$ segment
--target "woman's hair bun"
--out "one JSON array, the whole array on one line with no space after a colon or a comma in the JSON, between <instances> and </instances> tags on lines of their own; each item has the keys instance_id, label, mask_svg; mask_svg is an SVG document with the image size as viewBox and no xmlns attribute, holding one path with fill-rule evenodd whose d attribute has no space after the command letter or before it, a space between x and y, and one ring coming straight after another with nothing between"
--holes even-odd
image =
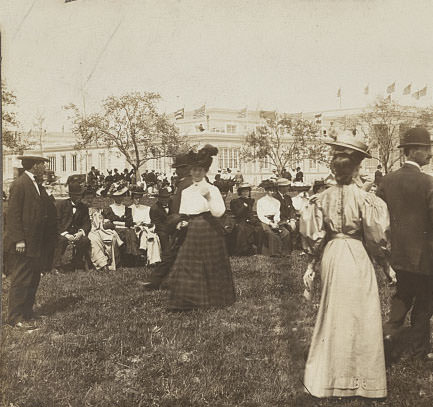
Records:
<instances>
[{"instance_id":1,"label":"woman's hair bun","mask_svg":"<svg viewBox=\"0 0 433 407\"><path fill-rule=\"evenodd\" d=\"M202 154L205 155L211 156L209 157L216 156L218 153L218 148L209 144L206 144L203 148L199 150L199 154L202 155Z\"/></svg>"}]
</instances>

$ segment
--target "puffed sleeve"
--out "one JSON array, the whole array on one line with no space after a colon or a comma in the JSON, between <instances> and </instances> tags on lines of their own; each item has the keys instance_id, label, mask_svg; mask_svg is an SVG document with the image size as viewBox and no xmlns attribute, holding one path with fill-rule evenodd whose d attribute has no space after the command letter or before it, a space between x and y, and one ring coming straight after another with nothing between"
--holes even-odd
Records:
<instances>
[{"instance_id":1,"label":"puffed sleeve","mask_svg":"<svg viewBox=\"0 0 433 407\"><path fill-rule=\"evenodd\" d=\"M224 214L226 210L225 204L221 194L218 188L213 186L209 186L210 198L208 202L208 203L211 214L215 217L222 217Z\"/></svg>"},{"instance_id":2,"label":"puffed sleeve","mask_svg":"<svg viewBox=\"0 0 433 407\"><path fill-rule=\"evenodd\" d=\"M262 198L257 201L257 207L256 209L257 215L260 221L265 224L269 224L270 222L270 220L264 216L264 201Z\"/></svg>"},{"instance_id":3,"label":"puffed sleeve","mask_svg":"<svg viewBox=\"0 0 433 407\"><path fill-rule=\"evenodd\" d=\"M390 221L388 209L386 204L382 199L371 193L367 193L365 200L361 208L364 240L367 252L378 261L386 259L390 250L390 239L389 235L390 231Z\"/></svg>"},{"instance_id":4,"label":"puffed sleeve","mask_svg":"<svg viewBox=\"0 0 433 407\"><path fill-rule=\"evenodd\" d=\"M325 241L326 233L323 220L323 213L318 203L309 201L300 211L300 217L299 230L302 237L302 241L303 249L308 253L316 257L320 256Z\"/></svg>"}]
</instances>

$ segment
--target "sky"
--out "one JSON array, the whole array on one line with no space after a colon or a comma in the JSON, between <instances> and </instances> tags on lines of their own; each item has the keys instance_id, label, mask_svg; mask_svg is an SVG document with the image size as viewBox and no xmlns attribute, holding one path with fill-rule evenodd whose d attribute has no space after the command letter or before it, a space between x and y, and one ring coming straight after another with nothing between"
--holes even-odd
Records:
<instances>
[{"instance_id":1,"label":"sky","mask_svg":"<svg viewBox=\"0 0 433 407\"><path fill-rule=\"evenodd\" d=\"M374 1L328 0L78 0L66 4L62 0L0 0L0 27L2 35L2 78L17 97L17 113L23 128L30 129L38 115L45 118L44 126L49 131L69 130L70 124L64 106L73 102L88 113L98 111L101 102L105 97L133 91L152 91L161 94L160 111L168 113L183 107L188 111L205 104L209 107L274 110L282 112L320 111L338 108L340 103L336 93L341 87L341 107L361 107L369 103L378 95L384 95L387 86L396 81L395 99L405 103L433 104L433 2L421 0L381 0ZM417 102L409 96L402 97L402 89L410 83L413 91L428 86L428 95ZM364 95L364 88L369 85L369 95Z\"/></svg>"}]
</instances>

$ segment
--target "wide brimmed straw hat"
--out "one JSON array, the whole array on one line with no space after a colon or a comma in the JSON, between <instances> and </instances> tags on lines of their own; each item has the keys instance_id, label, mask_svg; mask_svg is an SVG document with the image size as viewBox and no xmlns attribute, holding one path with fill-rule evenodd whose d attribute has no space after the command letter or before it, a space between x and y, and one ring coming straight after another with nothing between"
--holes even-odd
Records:
<instances>
[{"instance_id":1,"label":"wide brimmed straw hat","mask_svg":"<svg viewBox=\"0 0 433 407\"><path fill-rule=\"evenodd\" d=\"M24 154L16 157L20 160L26 160L40 162L49 162L49 159L46 158L41 155L37 154L27 155Z\"/></svg>"},{"instance_id":2,"label":"wide brimmed straw hat","mask_svg":"<svg viewBox=\"0 0 433 407\"><path fill-rule=\"evenodd\" d=\"M242 183L238 186L237 191L239 191L243 189L250 189L251 191L252 187L250 183L245 182L243 183Z\"/></svg>"},{"instance_id":3,"label":"wide brimmed straw hat","mask_svg":"<svg viewBox=\"0 0 433 407\"><path fill-rule=\"evenodd\" d=\"M367 158L371 158L368 148L367 144L366 144L360 140L349 131L345 131L340 135L338 135L336 140L325 142L325 144L336 147L340 147L350 149L361 153Z\"/></svg>"},{"instance_id":4,"label":"wide brimmed straw hat","mask_svg":"<svg viewBox=\"0 0 433 407\"><path fill-rule=\"evenodd\" d=\"M123 182L116 182L112 184L109 190L108 195L113 196L121 196L125 195L128 191L128 186Z\"/></svg>"},{"instance_id":5,"label":"wide brimmed straw hat","mask_svg":"<svg viewBox=\"0 0 433 407\"><path fill-rule=\"evenodd\" d=\"M276 182L276 186L278 187L282 187L289 186L291 185L290 179L289 181L287 178L278 178Z\"/></svg>"}]
</instances>

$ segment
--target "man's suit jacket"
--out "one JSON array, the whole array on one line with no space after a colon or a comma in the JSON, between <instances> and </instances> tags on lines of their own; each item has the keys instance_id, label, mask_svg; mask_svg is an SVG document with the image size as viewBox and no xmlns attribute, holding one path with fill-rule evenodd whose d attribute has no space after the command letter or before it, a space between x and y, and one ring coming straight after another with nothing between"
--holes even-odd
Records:
<instances>
[{"instance_id":1,"label":"man's suit jacket","mask_svg":"<svg viewBox=\"0 0 433 407\"><path fill-rule=\"evenodd\" d=\"M150 217L152 222L155 226L155 229L156 233L168 233L168 214L162 205L161 202L157 201L151 206L150 211Z\"/></svg>"},{"instance_id":2,"label":"man's suit jacket","mask_svg":"<svg viewBox=\"0 0 433 407\"><path fill-rule=\"evenodd\" d=\"M296 212L293 206L292 200L290 196L289 195L285 195L281 196L282 195L278 192L277 192L273 194L273 197L277 199L280 203L280 221L284 221L292 219L296 219Z\"/></svg>"},{"instance_id":3,"label":"man's suit jacket","mask_svg":"<svg viewBox=\"0 0 433 407\"><path fill-rule=\"evenodd\" d=\"M232 213L238 221L243 221L247 219L251 219L253 216L253 207L255 200L252 198L237 198L230 201L230 208Z\"/></svg>"},{"instance_id":4,"label":"man's suit jacket","mask_svg":"<svg viewBox=\"0 0 433 407\"><path fill-rule=\"evenodd\" d=\"M405 164L402 168L383 177L376 194L387 203L390 214L391 230L391 263L394 269L404 271L425 274L433 274L433 254L432 250L433 228L433 177L421 172L415 165Z\"/></svg>"},{"instance_id":5,"label":"man's suit jacket","mask_svg":"<svg viewBox=\"0 0 433 407\"><path fill-rule=\"evenodd\" d=\"M73 234L77 233L81 228L87 236L91 228L91 223L89 213L89 208L85 204L80 202L77 206L75 214L73 212L73 208L72 203L70 199L66 199L57 202L57 218L58 228L59 234L66 232Z\"/></svg>"},{"instance_id":6,"label":"man's suit jacket","mask_svg":"<svg viewBox=\"0 0 433 407\"><path fill-rule=\"evenodd\" d=\"M12 184L10 188L10 194L6 216L6 227L4 239L4 252L15 253L16 249L16 243L24 241L26 245L25 257L40 257L44 240L44 234L47 228L48 216L47 202L49 198L44 187L39 185L40 195L37 191L33 182L27 174L23 173Z\"/></svg>"}]
</instances>

